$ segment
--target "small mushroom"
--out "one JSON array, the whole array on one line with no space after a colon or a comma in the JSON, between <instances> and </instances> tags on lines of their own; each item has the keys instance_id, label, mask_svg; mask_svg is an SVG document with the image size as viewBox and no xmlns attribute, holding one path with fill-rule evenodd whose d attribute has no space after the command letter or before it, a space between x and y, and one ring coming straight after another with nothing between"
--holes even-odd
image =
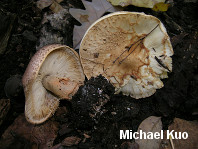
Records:
<instances>
[{"instance_id":1,"label":"small mushroom","mask_svg":"<svg viewBox=\"0 0 198 149\"><path fill-rule=\"evenodd\" d=\"M55 112L58 107L60 99L66 99L70 100L77 91L79 87L83 84L85 78L79 58L78 54L72 49L63 45L55 44L53 45L49 45L44 47L37 51L35 55L32 58L23 76L22 81L25 95L26 99L25 106L25 114L27 121L28 121L34 124L38 124L43 122L46 120Z\"/></svg>"},{"instance_id":2,"label":"small mushroom","mask_svg":"<svg viewBox=\"0 0 198 149\"><path fill-rule=\"evenodd\" d=\"M142 13L132 12L117 12L104 16L91 25L83 37L80 47L80 57L84 72L88 79L95 77L101 74L109 80L114 86L117 93L121 92L125 95L129 95L135 99L149 97L157 91L155 90L163 87L163 82L159 79L168 78L167 72L172 72L172 61L173 49L169 37L163 24L156 17Z\"/></svg>"}]
</instances>

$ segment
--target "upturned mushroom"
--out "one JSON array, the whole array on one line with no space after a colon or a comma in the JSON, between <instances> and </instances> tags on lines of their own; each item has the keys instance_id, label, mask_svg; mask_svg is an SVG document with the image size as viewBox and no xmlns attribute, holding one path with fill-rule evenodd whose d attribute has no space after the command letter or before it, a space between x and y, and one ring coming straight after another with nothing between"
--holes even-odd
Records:
<instances>
[{"instance_id":1,"label":"upturned mushroom","mask_svg":"<svg viewBox=\"0 0 198 149\"><path fill-rule=\"evenodd\" d=\"M38 124L43 122L49 118L56 110L58 107L60 99L66 99L70 100L77 91L79 86L83 85L85 77L82 68L79 58L78 54L72 49L67 46L56 44L52 45L49 45L42 48L38 51L36 53L32 58L23 76L22 81L25 95L26 99L25 106L25 114L27 121L34 124Z\"/></svg>"},{"instance_id":2,"label":"upturned mushroom","mask_svg":"<svg viewBox=\"0 0 198 149\"><path fill-rule=\"evenodd\" d=\"M114 86L117 93L121 92L125 95L129 95L135 99L149 97L157 91L155 90L163 87L163 83L160 79L168 78L167 72L172 72L172 61L173 49L169 37L163 24L156 17L142 13L132 12L117 12L104 16L91 25L83 37L80 47L80 57L84 72L88 79L95 77L101 74L109 80Z\"/></svg>"}]
</instances>

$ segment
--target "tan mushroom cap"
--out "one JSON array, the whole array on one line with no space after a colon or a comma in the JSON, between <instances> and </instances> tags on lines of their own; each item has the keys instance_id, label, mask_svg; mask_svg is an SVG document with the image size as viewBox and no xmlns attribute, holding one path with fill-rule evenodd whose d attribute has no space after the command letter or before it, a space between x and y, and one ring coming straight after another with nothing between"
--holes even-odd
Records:
<instances>
[{"instance_id":1,"label":"tan mushroom cap","mask_svg":"<svg viewBox=\"0 0 198 149\"><path fill-rule=\"evenodd\" d=\"M156 89L163 87L163 83L160 79L168 77L166 73L172 71L172 61L171 57L173 54L173 49L169 37L163 24L156 17L142 13L130 12L117 12L105 16L96 21L87 31L84 36L80 46L80 57L84 72L88 79L95 77L101 74L109 80L116 88L116 93L122 92L125 95L129 95L137 99L140 98L144 98L150 96L156 92Z\"/></svg>"},{"instance_id":2,"label":"tan mushroom cap","mask_svg":"<svg viewBox=\"0 0 198 149\"><path fill-rule=\"evenodd\" d=\"M25 113L27 121L28 121L34 124L38 124L43 122L49 118L56 110L58 107L60 98L69 99L76 93L80 85L84 85L83 84L85 78L79 58L78 54L72 49L67 46L56 44L52 45L49 45L42 48L38 51L36 53L32 58L23 76L22 83L23 83L26 100L25 105Z\"/></svg>"}]
</instances>

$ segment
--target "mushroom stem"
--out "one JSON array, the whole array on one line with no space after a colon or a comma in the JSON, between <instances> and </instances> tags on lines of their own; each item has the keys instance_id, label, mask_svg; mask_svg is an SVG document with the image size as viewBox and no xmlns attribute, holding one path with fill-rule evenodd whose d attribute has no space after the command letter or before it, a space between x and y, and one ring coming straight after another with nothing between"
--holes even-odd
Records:
<instances>
[{"instance_id":1,"label":"mushroom stem","mask_svg":"<svg viewBox=\"0 0 198 149\"><path fill-rule=\"evenodd\" d=\"M77 82L72 81L68 78L62 78L55 76L45 76L42 81L42 83L45 88L50 91L57 96L61 98L67 99L71 99L73 95L77 92L78 89L80 84L76 83Z\"/></svg>"}]
</instances>

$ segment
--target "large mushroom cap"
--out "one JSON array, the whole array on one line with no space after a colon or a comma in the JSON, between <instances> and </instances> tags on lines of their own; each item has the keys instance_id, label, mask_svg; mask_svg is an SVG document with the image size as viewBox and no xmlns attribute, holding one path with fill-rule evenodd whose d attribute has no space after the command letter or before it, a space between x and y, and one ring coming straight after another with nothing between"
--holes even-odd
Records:
<instances>
[{"instance_id":1,"label":"large mushroom cap","mask_svg":"<svg viewBox=\"0 0 198 149\"><path fill-rule=\"evenodd\" d=\"M116 93L122 92L125 95L129 95L137 99L147 97L155 93L157 89L163 87L163 82L159 79L163 78L167 78L167 72L172 71L172 61L171 57L173 54L173 49L169 37L163 24L156 17L142 13L130 12L116 12L103 17L96 21L87 31L84 36L80 46L80 57L84 72L88 79L92 77L95 77L101 74L109 80L116 88Z\"/></svg>"},{"instance_id":2,"label":"large mushroom cap","mask_svg":"<svg viewBox=\"0 0 198 149\"><path fill-rule=\"evenodd\" d=\"M75 94L79 87L79 86L83 84L85 77L80 63L78 54L72 49L63 45L56 44L52 45L49 45L42 48L38 51L36 53L32 58L23 76L22 82L23 84L26 99L25 108L25 112L26 118L29 122L37 124L41 123L48 119L56 110L59 104L59 98L70 99Z\"/></svg>"}]
</instances>

